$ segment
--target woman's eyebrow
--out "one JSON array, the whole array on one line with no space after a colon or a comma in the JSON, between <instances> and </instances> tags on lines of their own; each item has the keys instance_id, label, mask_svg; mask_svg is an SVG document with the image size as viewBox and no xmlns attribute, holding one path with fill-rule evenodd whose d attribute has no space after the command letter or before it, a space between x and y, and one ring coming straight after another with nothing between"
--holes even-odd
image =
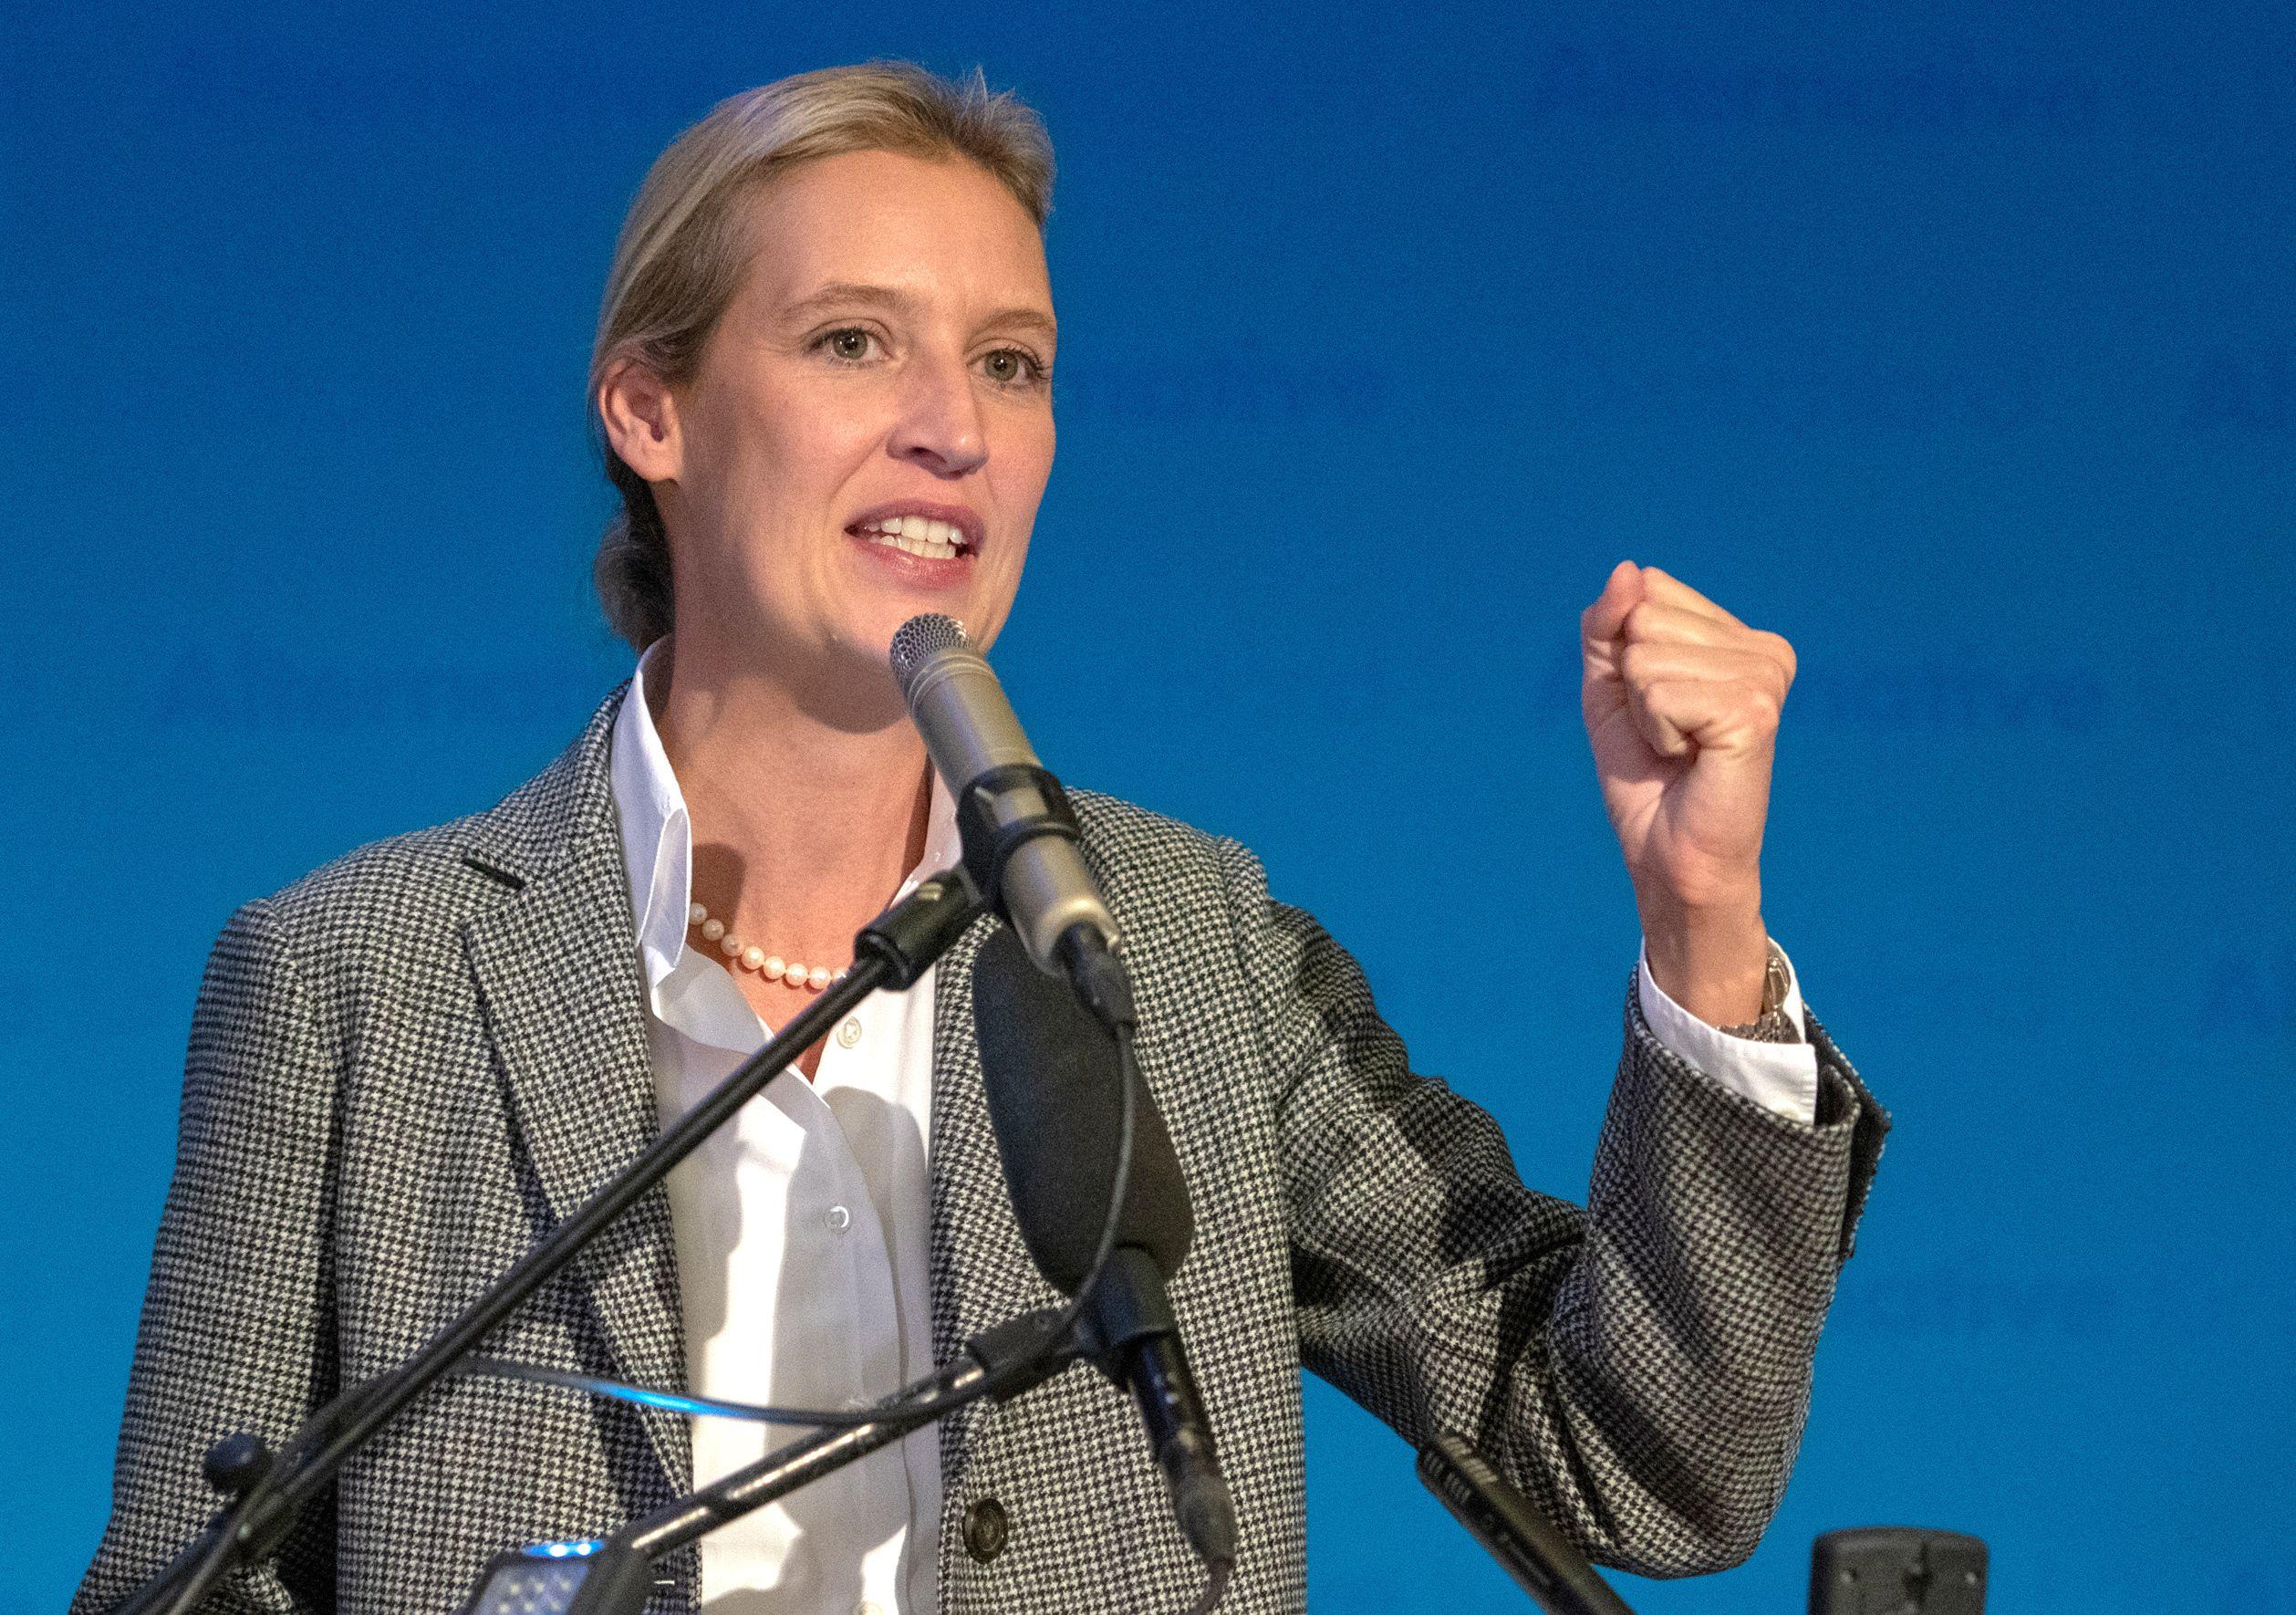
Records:
<instances>
[{"instance_id":1,"label":"woman's eyebrow","mask_svg":"<svg viewBox=\"0 0 2296 1615\"><path fill-rule=\"evenodd\" d=\"M1049 341L1056 337L1057 326L1052 316L1038 308L1024 307L1016 307L996 312L982 322L985 328L1026 330L1040 335Z\"/></svg>"},{"instance_id":2,"label":"woman's eyebrow","mask_svg":"<svg viewBox=\"0 0 2296 1615\"><path fill-rule=\"evenodd\" d=\"M834 282L823 286L781 311L783 319L795 326L833 310L860 307L903 311L913 306L914 298L892 287L865 283ZM981 323L984 328L1027 330L1051 339L1056 336L1056 321L1042 308L1018 306L996 311Z\"/></svg>"},{"instance_id":3,"label":"woman's eyebrow","mask_svg":"<svg viewBox=\"0 0 2296 1615\"><path fill-rule=\"evenodd\" d=\"M911 299L889 287L862 283L833 282L826 285L783 309L784 318L795 324L833 308L858 307L898 309L906 307Z\"/></svg>"}]
</instances>

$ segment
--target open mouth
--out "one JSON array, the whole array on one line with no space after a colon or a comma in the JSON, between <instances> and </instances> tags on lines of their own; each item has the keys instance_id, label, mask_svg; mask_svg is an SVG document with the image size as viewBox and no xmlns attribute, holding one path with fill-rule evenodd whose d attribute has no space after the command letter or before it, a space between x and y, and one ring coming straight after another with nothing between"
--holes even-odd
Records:
<instances>
[{"instance_id":1,"label":"open mouth","mask_svg":"<svg viewBox=\"0 0 2296 1615\"><path fill-rule=\"evenodd\" d=\"M848 527L846 531L866 541L887 546L921 558L948 560L976 553L977 547L958 524L912 514L875 518Z\"/></svg>"}]
</instances>

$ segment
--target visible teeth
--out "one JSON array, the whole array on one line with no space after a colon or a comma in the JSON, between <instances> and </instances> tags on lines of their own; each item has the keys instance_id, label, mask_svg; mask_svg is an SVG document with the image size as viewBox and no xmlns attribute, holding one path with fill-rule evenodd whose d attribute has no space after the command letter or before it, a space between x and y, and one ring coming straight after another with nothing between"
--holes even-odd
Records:
<instances>
[{"instance_id":1,"label":"visible teeth","mask_svg":"<svg viewBox=\"0 0 2296 1615\"><path fill-rule=\"evenodd\" d=\"M961 529L950 523L914 515L884 518L860 530L866 537L920 557L934 558L951 558L962 552L964 542Z\"/></svg>"},{"instance_id":2,"label":"visible teeth","mask_svg":"<svg viewBox=\"0 0 2296 1615\"><path fill-rule=\"evenodd\" d=\"M955 545L944 542L937 543L929 538L881 534L874 536L878 541L916 556L938 558L952 558L960 552Z\"/></svg>"}]
</instances>

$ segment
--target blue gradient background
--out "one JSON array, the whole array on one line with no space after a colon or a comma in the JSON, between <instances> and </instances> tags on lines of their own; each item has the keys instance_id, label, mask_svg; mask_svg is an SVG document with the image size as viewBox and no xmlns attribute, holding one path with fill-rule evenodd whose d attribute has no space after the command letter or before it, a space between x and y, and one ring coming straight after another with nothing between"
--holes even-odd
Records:
<instances>
[{"instance_id":1,"label":"blue gradient background","mask_svg":"<svg viewBox=\"0 0 2296 1615\"><path fill-rule=\"evenodd\" d=\"M1061 453L1001 669L1060 771L1245 839L1363 961L1414 1054L1501 1116L1529 1182L1583 1194L1637 933L1576 714L1575 616L1621 556L1663 566L1799 649L1767 840L1767 912L1816 1009L1897 1120L1824 1343L1803 1460L1770 1537L1745 1568L1698 1582L1618 1582L1644 1611L1799 1611L1811 1537L1844 1524L1926 1522L1990 1540L1999 1611L2296 1610L2289 1560L2296 955L2288 814L2296 355L2290 325L2296 36L2287 8L1700 5L1272 13L755 7L317 10L199 5L16 11L0 54L0 400L10 452L0 955L12 1111L0 1198L0 1314L15 1383L6 1607L59 1608L97 1536L200 965L227 912L356 843L483 807L550 759L626 666L587 594L587 557L611 504L583 435L584 357L615 224L653 153L722 94L800 68L888 53L1015 86L1047 114L1064 164L1050 243L1062 322ZM1327 1611L1525 1606L1418 1485L1393 1434L1311 1380L1312 1589Z\"/></svg>"}]
</instances>

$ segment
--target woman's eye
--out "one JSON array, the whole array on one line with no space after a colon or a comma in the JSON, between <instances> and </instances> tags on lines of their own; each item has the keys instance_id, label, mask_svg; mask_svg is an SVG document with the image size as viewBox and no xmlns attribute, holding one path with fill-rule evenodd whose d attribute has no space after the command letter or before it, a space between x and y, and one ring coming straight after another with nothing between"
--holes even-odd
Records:
<instances>
[{"instance_id":1,"label":"woman's eye","mask_svg":"<svg viewBox=\"0 0 2296 1615\"><path fill-rule=\"evenodd\" d=\"M858 362L869 357L875 339L872 333L860 328L847 328L826 333L821 340L821 346L834 358L846 362Z\"/></svg>"},{"instance_id":2,"label":"woman's eye","mask_svg":"<svg viewBox=\"0 0 2296 1615\"><path fill-rule=\"evenodd\" d=\"M1034 380L1041 375L1042 368L1033 356L1017 349L996 349L985 356L983 362L986 372L991 380L1004 385L1019 384Z\"/></svg>"}]
</instances>

